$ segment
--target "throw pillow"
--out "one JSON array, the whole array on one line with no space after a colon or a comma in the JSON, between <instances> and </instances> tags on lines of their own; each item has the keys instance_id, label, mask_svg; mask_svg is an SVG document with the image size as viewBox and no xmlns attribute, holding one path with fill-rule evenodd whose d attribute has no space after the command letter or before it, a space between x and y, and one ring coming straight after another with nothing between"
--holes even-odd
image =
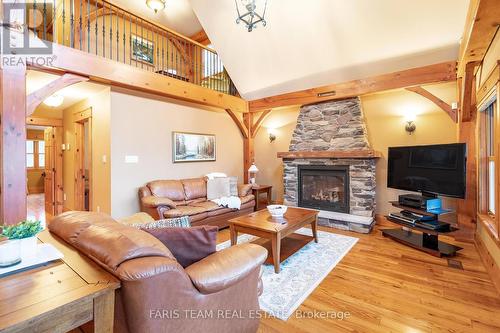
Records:
<instances>
[{"instance_id":1,"label":"throw pillow","mask_svg":"<svg viewBox=\"0 0 500 333\"><path fill-rule=\"evenodd\" d=\"M225 177L227 178L215 178L207 181L207 200L211 200L216 199L227 196L230 196L230 182L229 178Z\"/></svg>"},{"instance_id":2,"label":"throw pillow","mask_svg":"<svg viewBox=\"0 0 500 333\"><path fill-rule=\"evenodd\" d=\"M233 196L238 196L238 186L237 181L238 183L238 177L234 176L230 177L229 176L230 188L230 195Z\"/></svg>"},{"instance_id":3,"label":"throw pillow","mask_svg":"<svg viewBox=\"0 0 500 333\"><path fill-rule=\"evenodd\" d=\"M238 186L238 195L241 197L247 196L250 192L251 193L252 188L252 184L241 184L239 185Z\"/></svg>"},{"instance_id":4,"label":"throw pillow","mask_svg":"<svg viewBox=\"0 0 500 333\"><path fill-rule=\"evenodd\" d=\"M162 242L172 253L179 263L185 268L215 252L216 250L216 241L218 228L214 226L198 226L200 227L182 228L172 228L150 229L144 230L152 235Z\"/></svg>"},{"instance_id":5,"label":"throw pillow","mask_svg":"<svg viewBox=\"0 0 500 333\"><path fill-rule=\"evenodd\" d=\"M188 216L183 216L183 217L164 219L146 223L139 223L131 224L132 227L138 228L146 230L165 228L175 228L173 227L187 228L191 227L190 221Z\"/></svg>"}]
</instances>

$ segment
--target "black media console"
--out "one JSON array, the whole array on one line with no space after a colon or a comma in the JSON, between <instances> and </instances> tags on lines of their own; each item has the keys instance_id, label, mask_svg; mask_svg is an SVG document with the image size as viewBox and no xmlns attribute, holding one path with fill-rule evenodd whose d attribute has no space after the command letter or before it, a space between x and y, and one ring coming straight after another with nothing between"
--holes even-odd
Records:
<instances>
[{"instance_id":1,"label":"black media console","mask_svg":"<svg viewBox=\"0 0 500 333\"><path fill-rule=\"evenodd\" d=\"M387 237L406 245L438 257L447 256L453 256L463 248L438 240L440 234L447 234L458 230L459 229L445 222L439 221L439 214L431 213L425 210L414 207L401 205L397 200L389 202L395 207L402 209L401 213L391 214L386 217L388 220L402 226L402 228L390 229L382 229L383 236Z\"/></svg>"}]
</instances>

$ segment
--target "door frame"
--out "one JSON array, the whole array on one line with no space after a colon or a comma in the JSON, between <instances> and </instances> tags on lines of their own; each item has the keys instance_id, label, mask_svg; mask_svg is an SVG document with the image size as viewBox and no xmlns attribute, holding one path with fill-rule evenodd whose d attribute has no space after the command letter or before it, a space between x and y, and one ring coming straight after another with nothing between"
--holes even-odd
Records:
<instances>
[{"instance_id":1,"label":"door frame","mask_svg":"<svg viewBox=\"0 0 500 333\"><path fill-rule=\"evenodd\" d=\"M53 185L54 197L54 201L53 210L49 214L57 215L63 213L64 199L63 174L63 154L62 150L63 136L63 123L61 119L57 119L33 117L26 117L26 125L33 125L51 127L54 129L54 149L53 153L54 159L54 166L53 170L54 174L54 181Z\"/></svg>"},{"instance_id":2,"label":"door frame","mask_svg":"<svg viewBox=\"0 0 500 333\"><path fill-rule=\"evenodd\" d=\"M89 138L89 164L90 166L88 172L89 182L89 211L91 211L93 206L93 178L92 171L93 167L92 152L92 146L93 142L92 137L92 106L84 110L75 112L73 116L75 135L75 158L74 177L75 181L74 200L76 210L85 211L85 187L84 172L85 168L84 161L84 148L85 144L84 139L84 126L85 122L88 122Z\"/></svg>"}]
</instances>

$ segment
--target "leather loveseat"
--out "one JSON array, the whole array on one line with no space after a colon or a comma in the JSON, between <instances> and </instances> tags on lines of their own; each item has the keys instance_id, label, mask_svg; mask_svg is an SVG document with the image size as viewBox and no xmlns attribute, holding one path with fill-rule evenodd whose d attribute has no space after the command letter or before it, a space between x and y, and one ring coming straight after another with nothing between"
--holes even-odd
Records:
<instances>
[{"instance_id":1,"label":"leather loveseat","mask_svg":"<svg viewBox=\"0 0 500 333\"><path fill-rule=\"evenodd\" d=\"M171 180L156 180L148 183L139 189L139 196L141 211L147 213L156 219L189 216L192 225L214 225L222 228L228 226L227 220L242 215L250 213L254 210L255 204L255 198L251 190L251 185L247 184L238 185L238 194L242 204L240 210L222 207L207 199L207 182L206 178L191 178L193 179Z\"/></svg>"},{"instance_id":2,"label":"leather loveseat","mask_svg":"<svg viewBox=\"0 0 500 333\"><path fill-rule=\"evenodd\" d=\"M50 232L71 245L115 276L121 281L121 286L116 295L114 324L114 332L125 333L166 332L214 332L223 333L240 332L245 333L256 332L259 324L259 309L258 296L262 291L262 282L260 278L261 267L268 253L263 247L253 244L242 244L209 254L193 263L186 264L186 256L198 246L203 247L201 237L177 237L171 251L160 240L149 233L132 227L120 224L106 214L87 212L68 212L55 217L48 225ZM204 226L195 228L186 228L178 231L190 233L190 229L205 232L216 227ZM184 261L178 261L174 254L182 251Z\"/></svg>"}]
</instances>

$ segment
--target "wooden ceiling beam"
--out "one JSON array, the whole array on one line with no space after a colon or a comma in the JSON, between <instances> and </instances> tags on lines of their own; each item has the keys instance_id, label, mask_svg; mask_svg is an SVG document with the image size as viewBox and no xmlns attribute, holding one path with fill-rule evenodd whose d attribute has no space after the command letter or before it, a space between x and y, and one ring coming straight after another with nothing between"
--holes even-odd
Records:
<instances>
[{"instance_id":1,"label":"wooden ceiling beam","mask_svg":"<svg viewBox=\"0 0 500 333\"><path fill-rule=\"evenodd\" d=\"M80 82L84 82L89 80L89 78L83 76L72 74L65 74L60 77L52 81L46 85L39 89L33 92L27 96L26 109L26 115L27 117L31 116L37 107L47 98L62 89L69 86Z\"/></svg>"},{"instance_id":2,"label":"wooden ceiling beam","mask_svg":"<svg viewBox=\"0 0 500 333\"><path fill-rule=\"evenodd\" d=\"M224 110L228 113L239 129L244 139L248 139L250 136L250 132L249 128L245 125L244 121L237 116L235 112L234 112L230 109L226 109Z\"/></svg>"},{"instance_id":3,"label":"wooden ceiling beam","mask_svg":"<svg viewBox=\"0 0 500 333\"><path fill-rule=\"evenodd\" d=\"M211 44L211 42L206 33L203 29L189 37L191 39L197 42L206 46L210 44Z\"/></svg>"},{"instance_id":4,"label":"wooden ceiling beam","mask_svg":"<svg viewBox=\"0 0 500 333\"><path fill-rule=\"evenodd\" d=\"M469 6L467 18L459 53L458 73L458 77L462 77L465 73L465 68L468 62L482 61L500 25L500 1L496 0L471 0Z\"/></svg>"},{"instance_id":5,"label":"wooden ceiling beam","mask_svg":"<svg viewBox=\"0 0 500 333\"><path fill-rule=\"evenodd\" d=\"M376 76L368 78L356 80L310 89L254 100L249 102L249 108L250 112L258 112L264 109L287 106L317 103L331 100L348 98L386 90L396 89L425 84L441 82L447 82L456 80L456 61L445 62Z\"/></svg>"},{"instance_id":6,"label":"wooden ceiling beam","mask_svg":"<svg viewBox=\"0 0 500 333\"><path fill-rule=\"evenodd\" d=\"M28 63L29 68L61 75L67 73L88 76L89 80L123 88L181 100L223 109L230 109L234 112L243 113L248 111L248 103L243 99L170 77L147 71L119 62L60 45L52 42L52 61L45 66L34 63Z\"/></svg>"},{"instance_id":7,"label":"wooden ceiling beam","mask_svg":"<svg viewBox=\"0 0 500 333\"><path fill-rule=\"evenodd\" d=\"M409 87L405 89L409 91L416 93L429 100L435 104L448 114L452 120L456 123L458 120L457 113L455 109L454 109L447 103L420 86L417 86L413 87Z\"/></svg>"},{"instance_id":8,"label":"wooden ceiling beam","mask_svg":"<svg viewBox=\"0 0 500 333\"><path fill-rule=\"evenodd\" d=\"M250 132L251 137L254 138L260 129L263 123L263 122L271 112L273 110L271 109L267 110L264 110L257 120L252 126Z\"/></svg>"}]
</instances>

